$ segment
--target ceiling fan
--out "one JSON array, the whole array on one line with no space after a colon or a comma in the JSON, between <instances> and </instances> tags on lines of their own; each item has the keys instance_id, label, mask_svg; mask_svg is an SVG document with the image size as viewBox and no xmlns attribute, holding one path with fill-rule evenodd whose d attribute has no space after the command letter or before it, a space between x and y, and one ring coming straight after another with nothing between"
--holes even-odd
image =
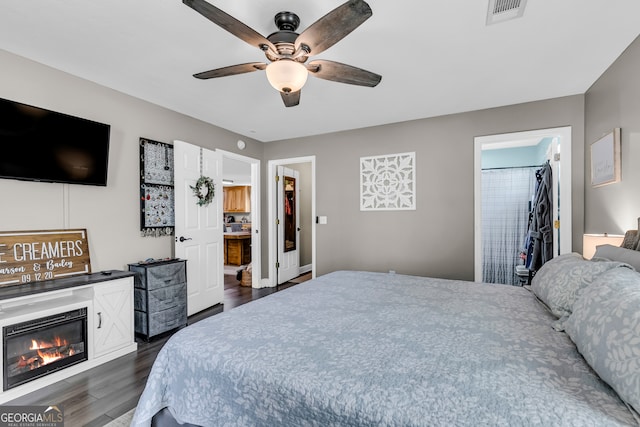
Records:
<instances>
[{"instance_id":1,"label":"ceiling fan","mask_svg":"<svg viewBox=\"0 0 640 427\"><path fill-rule=\"evenodd\" d=\"M270 84L279 91L286 107L299 105L301 90L309 74L322 79L355 85L374 87L382 80L380 75L349 65L332 61L318 59L306 63L309 57L320 53L332 46L354 30L372 15L372 10L364 0L350 0L330 12L315 22L300 34L295 32L300 22L299 17L293 12L280 12L275 15L274 21L279 30L273 33L266 38L238 20L204 0L183 0L183 3L232 34L263 51L270 63L256 62L234 65L194 74L197 79L208 79L246 73L265 69Z\"/></svg>"}]
</instances>

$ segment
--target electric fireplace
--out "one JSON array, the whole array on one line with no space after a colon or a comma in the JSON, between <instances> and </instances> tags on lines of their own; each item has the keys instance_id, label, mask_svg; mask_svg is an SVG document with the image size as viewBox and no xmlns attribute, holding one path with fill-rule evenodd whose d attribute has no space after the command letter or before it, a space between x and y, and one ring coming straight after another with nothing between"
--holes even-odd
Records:
<instances>
[{"instance_id":1,"label":"electric fireplace","mask_svg":"<svg viewBox=\"0 0 640 427\"><path fill-rule=\"evenodd\" d=\"M75 310L23 322L3 327L3 365L4 373L3 390L7 390L81 362L87 360L87 308L80 308Z\"/></svg>"}]
</instances>

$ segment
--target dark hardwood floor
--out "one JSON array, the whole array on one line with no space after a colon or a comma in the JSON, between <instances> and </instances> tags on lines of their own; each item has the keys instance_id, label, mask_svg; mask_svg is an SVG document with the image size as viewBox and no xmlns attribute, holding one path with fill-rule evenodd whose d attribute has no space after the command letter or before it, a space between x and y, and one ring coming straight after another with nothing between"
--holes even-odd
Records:
<instances>
[{"instance_id":1,"label":"dark hardwood floor","mask_svg":"<svg viewBox=\"0 0 640 427\"><path fill-rule=\"evenodd\" d=\"M152 365L158 353L172 333L156 337L149 342L137 340L139 349L135 352L71 377L7 403L5 405L50 405L57 404L63 406L65 426L102 426L135 407L142 392ZM273 288L254 289L240 286L234 275L225 275L224 304L220 304L189 317L188 323L192 324L203 319L292 286L308 278L309 274L302 276L298 279Z\"/></svg>"}]
</instances>

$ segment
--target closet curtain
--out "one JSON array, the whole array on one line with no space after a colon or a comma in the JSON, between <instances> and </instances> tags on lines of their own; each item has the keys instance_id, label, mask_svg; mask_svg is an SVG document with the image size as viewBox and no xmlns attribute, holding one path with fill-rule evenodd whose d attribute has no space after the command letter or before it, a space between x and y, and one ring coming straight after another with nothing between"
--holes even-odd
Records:
<instances>
[{"instance_id":1,"label":"closet curtain","mask_svg":"<svg viewBox=\"0 0 640 427\"><path fill-rule=\"evenodd\" d=\"M535 172L539 167L488 169L482 171L482 239L483 281L490 283L501 283L515 285L519 283L515 271L515 267L519 262L519 254L522 250L525 236L527 232L529 213L529 204L535 191Z\"/></svg>"}]
</instances>

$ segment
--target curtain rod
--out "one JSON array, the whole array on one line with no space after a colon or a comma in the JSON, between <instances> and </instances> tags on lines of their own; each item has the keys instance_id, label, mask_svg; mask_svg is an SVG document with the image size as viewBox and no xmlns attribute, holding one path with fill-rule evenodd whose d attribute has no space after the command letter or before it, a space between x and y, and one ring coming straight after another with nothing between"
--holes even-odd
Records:
<instances>
[{"instance_id":1,"label":"curtain rod","mask_svg":"<svg viewBox=\"0 0 640 427\"><path fill-rule=\"evenodd\" d=\"M522 166L502 167L488 168L484 168L480 169L483 171L490 170L496 170L513 169L517 169L536 168L540 168L545 165L532 165L528 166Z\"/></svg>"}]
</instances>

